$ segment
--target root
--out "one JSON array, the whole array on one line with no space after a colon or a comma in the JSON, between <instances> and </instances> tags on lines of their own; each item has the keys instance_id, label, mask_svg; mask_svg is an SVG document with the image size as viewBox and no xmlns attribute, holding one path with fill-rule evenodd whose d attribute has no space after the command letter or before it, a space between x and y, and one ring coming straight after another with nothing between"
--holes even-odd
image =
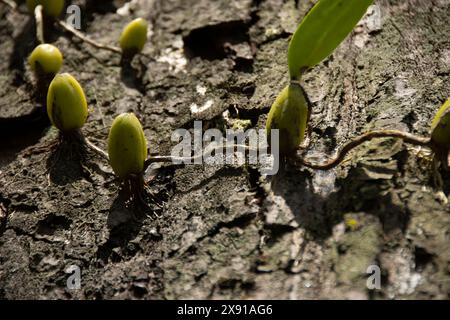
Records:
<instances>
[{"instance_id":1,"label":"root","mask_svg":"<svg viewBox=\"0 0 450 320\"><path fill-rule=\"evenodd\" d=\"M434 153L431 165L431 169L433 182L435 189L442 190L444 186L444 183L441 172L441 169L446 172L450 171L449 165L448 160L449 162L449 150L444 150L434 146L433 149Z\"/></svg>"},{"instance_id":2,"label":"root","mask_svg":"<svg viewBox=\"0 0 450 320\"><path fill-rule=\"evenodd\" d=\"M48 186L52 185L51 184L51 173L54 169L56 165L59 161L61 155L61 151L59 148L61 141L61 140L56 144L55 145L56 149L52 152L56 152L55 153L52 160L50 164L47 168L45 172L47 179Z\"/></svg>"},{"instance_id":3,"label":"root","mask_svg":"<svg viewBox=\"0 0 450 320\"><path fill-rule=\"evenodd\" d=\"M431 163L431 171L433 182L434 187L438 190L442 190L444 184L443 181L442 176L439 170L441 163L441 161L437 155L435 154Z\"/></svg>"},{"instance_id":4,"label":"root","mask_svg":"<svg viewBox=\"0 0 450 320\"><path fill-rule=\"evenodd\" d=\"M258 150L248 146L244 145L228 145L224 146L220 145L220 146L213 147L205 149L202 153L195 155L191 157L164 156L154 156L150 157L145 161L144 166L144 171L153 163L172 163L176 164L187 163L195 163L197 160L202 159L206 156L211 154L212 151L222 151L224 152L229 149L235 150L233 149L237 148L241 148L244 152L249 151L254 151L258 152ZM203 160L202 163L203 165Z\"/></svg>"},{"instance_id":5,"label":"root","mask_svg":"<svg viewBox=\"0 0 450 320\"><path fill-rule=\"evenodd\" d=\"M82 33L63 21L59 20L58 19L57 24L65 30L84 42L98 49L106 50L112 52L120 54L122 54L122 50L120 48L113 46L102 44L86 36Z\"/></svg>"},{"instance_id":6,"label":"root","mask_svg":"<svg viewBox=\"0 0 450 320\"><path fill-rule=\"evenodd\" d=\"M91 142L88 138L84 137L84 142L88 148L89 148L96 153L102 157L107 160L109 160L108 153L102 149Z\"/></svg>"},{"instance_id":7,"label":"root","mask_svg":"<svg viewBox=\"0 0 450 320\"><path fill-rule=\"evenodd\" d=\"M363 143L371 140L377 138L385 138L389 137L402 139L404 142L412 144L421 146L432 147L431 139L427 137L419 137L405 132L394 130L374 130L361 135L353 139L342 147L342 148L335 156L328 160L323 163L315 163L311 162L303 157L297 156L295 160L300 164L312 169L321 170L328 170L333 168L337 166L344 161L345 156L353 149L357 147Z\"/></svg>"},{"instance_id":8,"label":"root","mask_svg":"<svg viewBox=\"0 0 450 320\"><path fill-rule=\"evenodd\" d=\"M139 218L143 215L147 217L154 218L159 218L161 217L156 211L150 204L156 205L159 210L163 208L161 200L156 197L145 183L143 175L132 175L128 178L124 180L123 185L127 192L129 200L134 210L133 211L138 215L134 218Z\"/></svg>"},{"instance_id":9,"label":"root","mask_svg":"<svg viewBox=\"0 0 450 320\"><path fill-rule=\"evenodd\" d=\"M36 155L47 152L51 152L54 151L60 142L58 139L54 139L56 140L52 140L41 146L38 146L32 147L25 151L24 154L25 157L28 157L32 155Z\"/></svg>"}]
</instances>

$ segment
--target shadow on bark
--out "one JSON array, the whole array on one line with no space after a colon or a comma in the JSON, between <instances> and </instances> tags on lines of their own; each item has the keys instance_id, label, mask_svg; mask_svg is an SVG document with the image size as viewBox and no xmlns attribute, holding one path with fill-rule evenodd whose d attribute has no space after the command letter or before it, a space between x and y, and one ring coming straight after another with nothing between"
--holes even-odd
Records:
<instances>
[{"instance_id":1,"label":"shadow on bark","mask_svg":"<svg viewBox=\"0 0 450 320\"><path fill-rule=\"evenodd\" d=\"M213 181L214 181L220 178L227 177L236 177L240 176L244 173L243 172L242 168L240 168L225 166L227 167L222 167L216 171L215 172L214 174L209 177L204 179L199 183L186 190L182 191L179 192L180 195L185 195L202 189Z\"/></svg>"},{"instance_id":2,"label":"shadow on bark","mask_svg":"<svg viewBox=\"0 0 450 320\"><path fill-rule=\"evenodd\" d=\"M282 197L294 215L296 222L310 234L315 240L324 241L332 235L334 226L344 221L344 215L348 213L362 212L373 215L378 217L386 234L399 228L403 233L408 225L410 218L406 208L396 205L394 199L395 193L387 192L390 188L385 180L372 180L356 168L351 169L347 177L326 183L319 186L310 172L296 168L288 168L281 170L272 182L272 189L275 195ZM335 175L330 170L329 175Z\"/></svg>"},{"instance_id":3,"label":"shadow on bark","mask_svg":"<svg viewBox=\"0 0 450 320\"><path fill-rule=\"evenodd\" d=\"M116 262L121 261L123 256L133 256L138 250L135 245L131 245L130 241L136 238L140 231L143 225L143 222L146 216L141 214L137 214L128 204L128 196L126 192L121 189L111 205L107 221L107 225L109 230L109 239L102 245L98 247L97 254L97 258L104 263L108 263L109 260ZM120 248L120 253L113 249L116 248Z\"/></svg>"},{"instance_id":4,"label":"shadow on bark","mask_svg":"<svg viewBox=\"0 0 450 320\"><path fill-rule=\"evenodd\" d=\"M60 185L65 185L86 177L82 164L86 159L86 146L82 143L77 142L79 141L74 141L62 139L53 147L49 146L50 155L47 160L46 166L48 171L50 181L55 184Z\"/></svg>"},{"instance_id":5,"label":"shadow on bark","mask_svg":"<svg viewBox=\"0 0 450 320\"><path fill-rule=\"evenodd\" d=\"M26 59L35 47L36 43L35 28L35 24L30 16L27 21L24 27L14 39L14 44L12 52L9 58L9 70L16 70L18 74L25 75L24 59Z\"/></svg>"},{"instance_id":6,"label":"shadow on bark","mask_svg":"<svg viewBox=\"0 0 450 320\"><path fill-rule=\"evenodd\" d=\"M141 93L145 94L145 87L144 83L143 78L147 70L147 68L143 62L138 58L140 57L135 57L136 60L138 60L137 67L132 63L131 58L126 57L122 57L120 64L121 68L120 72L120 76L123 83L129 88L136 89Z\"/></svg>"},{"instance_id":7,"label":"shadow on bark","mask_svg":"<svg viewBox=\"0 0 450 320\"><path fill-rule=\"evenodd\" d=\"M36 24L34 18L30 16L26 18L27 20L23 28L14 39L14 43L12 52L9 58L9 70L15 70L18 72L17 76L23 76L25 73L25 62L30 54L39 43L36 37ZM47 19L49 20L44 20L44 27L45 43L53 43L59 38L60 34L59 30L54 25L54 20ZM18 82L20 79L16 79ZM21 80L25 82L23 78Z\"/></svg>"}]
</instances>

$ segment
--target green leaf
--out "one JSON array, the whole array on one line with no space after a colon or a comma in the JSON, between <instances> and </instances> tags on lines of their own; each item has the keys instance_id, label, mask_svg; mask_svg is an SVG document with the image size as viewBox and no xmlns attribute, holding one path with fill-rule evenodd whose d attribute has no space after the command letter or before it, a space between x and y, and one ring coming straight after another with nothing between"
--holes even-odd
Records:
<instances>
[{"instance_id":1,"label":"green leaf","mask_svg":"<svg viewBox=\"0 0 450 320\"><path fill-rule=\"evenodd\" d=\"M288 52L288 62L291 79L298 79L303 71L317 64L331 54L353 29L372 3L374 0L319 0L302 21L293 36L290 42Z\"/></svg>"}]
</instances>

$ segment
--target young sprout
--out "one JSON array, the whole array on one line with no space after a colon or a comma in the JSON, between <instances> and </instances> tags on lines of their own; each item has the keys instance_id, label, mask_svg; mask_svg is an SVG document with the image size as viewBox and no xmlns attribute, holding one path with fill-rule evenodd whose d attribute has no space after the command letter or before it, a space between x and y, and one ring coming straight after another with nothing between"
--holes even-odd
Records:
<instances>
[{"instance_id":1,"label":"young sprout","mask_svg":"<svg viewBox=\"0 0 450 320\"><path fill-rule=\"evenodd\" d=\"M124 28L119 41L122 51L124 56L128 57L132 57L136 54L141 52L147 40L147 34L148 24L146 20L142 18L137 18L131 22Z\"/></svg>"},{"instance_id":2,"label":"young sprout","mask_svg":"<svg viewBox=\"0 0 450 320\"><path fill-rule=\"evenodd\" d=\"M47 98L47 115L52 125L59 129L59 140L53 140L47 145L40 148L40 150L52 150L56 147L56 154L54 159L59 159L61 153L66 153L70 154L70 160L79 159L82 170L84 170L89 174L91 173L86 169L83 163L86 153L86 148L89 148L104 158L108 158L107 153L100 148L96 146L83 135L81 129L85 123L88 115L88 110L86 97L81 86L73 76L67 73L57 74L52 80L48 89ZM54 167L57 160L51 163L49 171Z\"/></svg>"},{"instance_id":3,"label":"young sprout","mask_svg":"<svg viewBox=\"0 0 450 320\"><path fill-rule=\"evenodd\" d=\"M42 5L44 14L46 16L56 18L61 15L62 12L64 7L64 0L27 0L26 2L28 9L31 14L33 14L35 9L37 5Z\"/></svg>"},{"instance_id":4,"label":"young sprout","mask_svg":"<svg viewBox=\"0 0 450 320\"><path fill-rule=\"evenodd\" d=\"M279 129L279 150L281 155L287 156L295 154L296 151L304 139L309 115L308 102L300 85L295 82L293 82L282 90L271 107L266 124L266 131L268 138L272 129Z\"/></svg>"},{"instance_id":5,"label":"young sprout","mask_svg":"<svg viewBox=\"0 0 450 320\"><path fill-rule=\"evenodd\" d=\"M367 132L350 140L332 157L321 163L314 163L295 153L305 134L305 129L308 124L308 112L306 96L299 85L294 87L293 82L299 81L304 71L314 66L330 55L347 36L365 13L368 7L372 4L373 0L319 0L302 21L291 39L288 50L288 64L292 84L281 93L271 108L267 123L267 130L269 134L271 128L280 128L280 153L295 155L297 160L300 164L313 169L324 170L332 169L341 163L349 152L363 143L376 138L399 138L405 142L424 147L432 148L434 155L433 163L435 174L440 163L447 165L447 158L450 148L450 99L442 106L433 121L431 137L420 137L396 130L375 130Z\"/></svg>"},{"instance_id":6,"label":"young sprout","mask_svg":"<svg viewBox=\"0 0 450 320\"><path fill-rule=\"evenodd\" d=\"M431 129L431 147L434 153L433 160L434 180L435 184L438 188L442 188L443 184L442 177L439 172L439 168L442 164L443 169L449 171L449 166L448 159L450 147L450 97L440 108L437 113L432 122Z\"/></svg>"},{"instance_id":7,"label":"young sprout","mask_svg":"<svg viewBox=\"0 0 450 320\"><path fill-rule=\"evenodd\" d=\"M144 172L147 155L147 142L141 124L137 118L133 113L123 113L115 118L111 127L108 138L108 152L110 164L118 178L122 181L127 197L134 201L133 204L148 208L147 202L148 198L158 205L158 200L154 197L146 184L144 180ZM153 215L158 216L154 211Z\"/></svg>"},{"instance_id":8,"label":"young sprout","mask_svg":"<svg viewBox=\"0 0 450 320\"><path fill-rule=\"evenodd\" d=\"M48 116L52 124L60 130L63 134L80 129L86 121L88 113L87 102L83 89L74 77L67 73L66 73L56 75L50 84L47 96L47 110Z\"/></svg>"},{"instance_id":9,"label":"young sprout","mask_svg":"<svg viewBox=\"0 0 450 320\"><path fill-rule=\"evenodd\" d=\"M303 71L308 69L319 63L333 52L336 48L347 36L365 13L368 7L372 4L373 0L319 0L309 12L303 20L294 34L290 42L288 52L288 63L291 79L299 79Z\"/></svg>"},{"instance_id":10,"label":"young sprout","mask_svg":"<svg viewBox=\"0 0 450 320\"><path fill-rule=\"evenodd\" d=\"M108 152L111 165L116 175L121 179L126 179L133 175L141 175L144 170L144 163L147 157L147 143L141 124L137 118L133 113L123 113L115 118L111 127L108 138Z\"/></svg>"},{"instance_id":11,"label":"young sprout","mask_svg":"<svg viewBox=\"0 0 450 320\"><path fill-rule=\"evenodd\" d=\"M447 154L450 149L450 98L441 106L432 122L431 129L431 139L435 147L442 150L447 152Z\"/></svg>"},{"instance_id":12,"label":"young sprout","mask_svg":"<svg viewBox=\"0 0 450 320\"><path fill-rule=\"evenodd\" d=\"M40 77L49 75L53 78L59 71L62 65L63 61L63 56L57 47L50 44L40 44L33 50L28 59L28 62L31 68L39 78Z\"/></svg>"},{"instance_id":13,"label":"young sprout","mask_svg":"<svg viewBox=\"0 0 450 320\"><path fill-rule=\"evenodd\" d=\"M310 112L309 102L305 93L299 83L302 73L307 69L312 67L330 55L345 38L361 18L373 0L319 0L303 20L292 37L288 50L288 64L291 82L279 95L273 104L269 113L266 125L267 134L270 135L271 129L279 129L280 137L279 146L280 154L286 156L294 156L301 143L305 138L305 134L308 127Z\"/></svg>"}]
</instances>

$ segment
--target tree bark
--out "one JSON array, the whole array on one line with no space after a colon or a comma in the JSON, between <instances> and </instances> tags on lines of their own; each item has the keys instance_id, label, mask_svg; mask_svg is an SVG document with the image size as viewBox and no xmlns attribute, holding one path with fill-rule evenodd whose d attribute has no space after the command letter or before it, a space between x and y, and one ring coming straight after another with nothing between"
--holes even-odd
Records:
<instances>
[{"instance_id":1,"label":"tree bark","mask_svg":"<svg viewBox=\"0 0 450 320\"><path fill-rule=\"evenodd\" d=\"M390 139L371 140L351 152L341 166L329 171L316 171L286 163L275 177L264 177L255 166L165 165L147 172L150 189L163 204L160 219L137 215L126 202L106 161L91 151L84 153L70 145L47 146L57 139L55 129L49 129L44 113L37 120L29 115L45 109L32 91L34 80L25 62L36 43L31 18L15 13L0 4L0 50L5 58L0 61L0 122L4 129L0 149L0 298L140 298L148 299L235 298L278 299L328 298L363 299L421 298L448 299L450 252L448 246L450 176L443 171L443 190L433 188L430 151ZM134 112L143 123L151 154L169 155L172 147L171 134L177 128L192 129L194 120L203 120L203 129L250 122L255 128L263 128L270 105L288 81L286 56L289 38L314 1L274 0L176 0L140 0L120 9L120 1L90 2L81 1L83 32L99 42L115 46L124 25L138 15L151 21L151 37L142 55L134 59L130 68L121 68L119 54L98 50L56 28L49 39L65 54L63 71L72 73L84 87L92 111L82 132L94 143L105 149L108 130L114 117L121 112ZM306 74L302 84L312 103L311 132L308 158L324 160L353 137L372 129L395 129L427 137L433 116L450 93L450 25L447 0L376 0L365 17L335 53ZM81 289L67 289L67 268L73 264L81 269ZM370 287L371 266L379 266L381 288Z\"/></svg>"}]
</instances>

